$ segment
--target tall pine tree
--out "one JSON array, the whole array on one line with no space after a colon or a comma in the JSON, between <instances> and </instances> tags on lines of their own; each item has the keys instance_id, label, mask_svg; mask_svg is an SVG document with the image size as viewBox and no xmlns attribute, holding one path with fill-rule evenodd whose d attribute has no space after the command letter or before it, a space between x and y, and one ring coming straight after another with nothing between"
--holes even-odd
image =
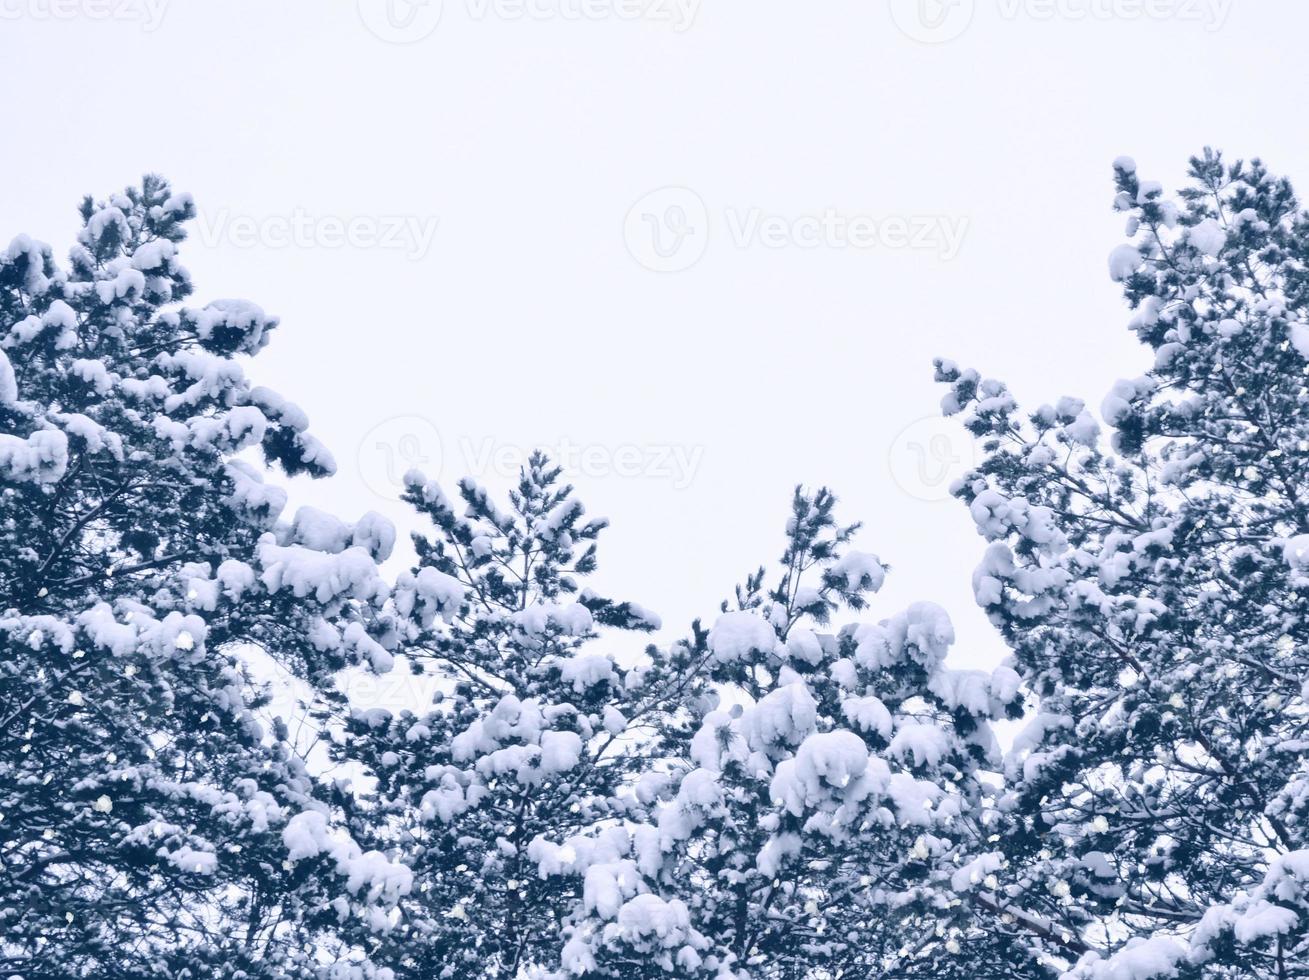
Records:
<instances>
[{"instance_id":1,"label":"tall pine tree","mask_svg":"<svg viewBox=\"0 0 1309 980\"><path fill-rule=\"evenodd\" d=\"M281 723L265 717L266 693L251 677L241 650L260 648L303 677L318 680L369 652L359 613L384 592L374 564L392 546L390 525L372 516L349 528L306 509L292 525L277 521L287 497L237 454L255 449L290 473L328 474L334 466L294 405L246 380L241 362L264 347L277 321L243 300L184 307L193 285L177 254L195 205L158 178L148 176L141 186L82 206L83 225L66 265L56 264L49 248L21 235L0 256L0 973L26 977L233 977L302 975L333 965L331 942L318 957L306 937L344 915L362 914L386 929L385 909L409 886L407 869L361 850L332 826L332 811Z\"/></svg>"},{"instance_id":2,"label":"tall pine tree","mask_svg":"<svg viewBox=\"0 0 1309 980\"><path fill-rule=\"evenodd\" d=\"M659 620L636 605L605 599L583 585L597 564L597 539L607 522L589 518L556 467L540 453L532 455L503 508L473 479L461 480L455 502L419 472L408 474L406 498L432 526L432 534L413 534L419 564L397 581L390 610L398 649L416 674L431 680L437 692L431 707L394 712L380 708L353 712L338 757L365 766L377 788L358 801L355 835L393 852L413 871L415 888L402 900L400 925L382 942L375 956L399 977L514 977L553 966L560 953L559 933L583 891L573 876L540 873L538 855L545 841L621 823L638 804L620 791L645 768L671 713L675 714L693 666L651 650L637 662L625 662L603 646L606 634L651 631Z\"/></svg>"},{"instance_id":3,"label":"tall pine tree","mask_svg":"<svg viewBox=\"0 0 1309 980\"><path fill-rule=\"evenodd\" d=\"M1284 979L1309 976L1309 654L1309 389L1309 223L1290 186L1259 163L1230 162L1210 150L1190 161L1190 185L1173 201L1126 158L1115 163L1116 209L1126 217L1129 242L1114 249L1109 266L1135 313L1130 326L1154 357L1144 375L1117 383L1100 408L1109 438L1079 400L1066 398L1023 416L1003 384L938 361L938 378L951 386L944 403L983 442L984 461L955 487L990 545L974 576L977 598L1006 640L1040 706L1009 759L1003 831L1009 863L1000 889L1012 903L1046 918L1090 949L1083 957L1044 941L1046 962L1077 980L1142 980L1169 977Z\"/></svg>"}]
</instances>

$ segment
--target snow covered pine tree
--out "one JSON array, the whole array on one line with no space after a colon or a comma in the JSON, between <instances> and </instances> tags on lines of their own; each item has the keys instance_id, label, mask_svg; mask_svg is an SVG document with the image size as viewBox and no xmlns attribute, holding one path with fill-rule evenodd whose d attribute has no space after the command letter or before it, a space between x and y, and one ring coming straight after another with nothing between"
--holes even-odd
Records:
<instances>
[{"instance_id":1,"label":"snow covered pine tree","mask_svg":"<svg viewBox=\"0 0 1309 980\"><path fill-rule=\"evenodd\" d=\"M938 379L952 385L943 405L984 442L985 461L955 487L990 545L974 578L977 598L1006 638L1040 707L1009 761L1003 833L1009 864L998 892L1009 902L1056 924L1060 940L1032 937L1046 964L1070 980L1154 980L1176 977L1287 979L1309 977L1309 483L1309 270L1309 224L1288 183L1258 164L1229 163L1208 150L1190 163L1191 183L1174 202L1124 158L1115 164L1117 198L1131 241L1112 252L1109 268L1136 314L1130 326L1155 356L1143 376L1116 384L1100 409L1113 434L1107 446L1084 403L1068 397L1023 419L1003 384L938 361Z\"/></svg>"},{"instance_id":2,"label":"snow covered pine tree","mask_svg":"<svg viewBox=\"0 0 1309 980\"><path fill-rule=\"evenodd\" d=\"M337 755L342 760L361 764L377 778L376 792L361 797L351 829L358 838L396 853L414 872L415 888L401 901L402 921L374 954L401 978L515 977L553 965L559 957L559 932L583 891L572 875L551 873L538 866L547 837L566 837L643 812L618 791L645 767L695 668L687 661L651 650L642 664L628 667L594 648L600 629L643 632L659 626L655 616L632 604L612 602L580 586L596 565L596 540L606 521L590 518L546 457L534 453L503 511L472 479L460 481L458 506L420 472L409 473L407 499L435 528L435 537L414 534L419 566L397 580L392 608L401 649L414 672L437 680L440 689L432 709L420 715L377 708L355 712Z\"/></svg>"},{"instance_id":3,"label":"snow covered pine tree","mask_svg":"<svg viewBox=\"0 0 1309 980\"><path fill-rule=\"evenodd\" d=\"M374 560L388 552L395 532L375 516L350 529L305 510L292 526L276 523L287 496L234 454L256 445L288 472L330 473L333 464L294 405L247 382L237 357L260 351L276 321L248 302L219 301L197 310L179 305L193 288L175 253L195 205L149 176L140 187L82 206L83 225L66 268L54 263L49 248L21 235L0 256L0 975L21 977L180 978L308 975L318 966L332 976L330 941L316 961L306 936L354 909L386 928L385 907L408 888L408 870L360 849L331 827L330 812L282 726L257 719L264 696L237 655L238 646L262 647L304 677L320 678L371 649L353 616L382 591Z\"/></svg>"},{"instance_id":4,"label":"snow covered pine tree","mask_svg":"<svg viewBox=\"0 0 1309 980\"><path fill-rule=\"evenodd\" d=\"M942 664L954 632L942 608L923 602L881 623L851 624L834 633L817 633L842 607L859 611L885 578L877 557L847 549L857 526L840 526L834 516L835 498L825 490L812 495L796 491L777 583L766 590L764 568L750 577L707 634L697 626L674 660L706 667L686 704L695 717L666 766L648 770L634 788L629 815L652 809L653 819L570 838L553 829L531 849L545 875L570 871L585 877L583 903L568 924L560 977L833 978L837 977L1012 978L1030 975L1024 940L1007 927L983 929L969 908L1000 864L980 772L1000 766L991 719L1020 709L1017 675L1005 667L990 673L950 670ZM735 703L720 704L716 689Z\"/></svg>"}]
</instances>

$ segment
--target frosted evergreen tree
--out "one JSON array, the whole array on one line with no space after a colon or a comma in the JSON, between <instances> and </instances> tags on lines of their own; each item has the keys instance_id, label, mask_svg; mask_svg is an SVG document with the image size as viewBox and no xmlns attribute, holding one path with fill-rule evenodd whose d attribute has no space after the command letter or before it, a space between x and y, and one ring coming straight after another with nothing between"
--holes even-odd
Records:
<instances>
[{"instance_id":1,"label":"frosted evergreen tree","mask_svg":"<svg viewBox=\"0 0 1309 980\"><path fill-rule=\"evenodd\" d=\"M1021 929L980 927L971 911L975 901L996 905L994 873L1003 866L981 775L1001 764L990 720L1019 709L1017 676L1005 667L989 673L951 670L943 663L954 632L944 610L925 602L883 621L830 627L837 613L859 611L883 582L886 570L876 557L848 548L857 527L838 524L830 492L796 493L779 571L769 586L765 568L750 576L707 633L696 626L677 660L706 665L706 674L688 707L698 720L666 765L646 771L632 793L654 819L568 840L554 833L537 848L543 873L575 872L585 878L584 902L566 929L561 976L612 977L828 978L833 977L1012 978L1026 975L1028 936Z\"/></svg>"},{"instance_id":2,"label":"frosted evergreen tree","mask_svg":"<svg viewBox=\"0 0 1309 980\"><path fill-rule=\"evenodd\" d=\"M353 712L339 756L364 766L376 779L376 791L361 798L355 811L355 834L395 853L413 872L415 887L401 902L401 922L374 954L400 977L514 977L551 966L560 956L559 933L584 890L575 876L542 872L539 858L549 842L601 827L618 827L641 807L621 790L642 771L663 736L673 729L693 663L651 651L638 663L624 663L602 644L606 633L649 632L659 620L636 605L605 599L583 585L597 565L597 539L607 522L589 517L547 457L534 453L503 508L473 479L460 481L456 502L418 471L408 474L406 498L432 526L432 534L414 533L418 565L397 580L390 611L408 667L438 689L430 710L394 712L381 708Z\"/></svg>"},{"instance_id":3,"label":"frosted evergreen tree","mask_svg":"<svg viewBox=\"0 0 1309 980\"><path fill-rule=\"evenodd\" d=\"M7 976L184 977L286 976L333 969L330 940L317 958L307 937L349 915L387 929L386 909L408 886L408 871L344 837L283 723L266 718L267 692L252 680L241 651L260 648L304 678L322 680L343 665L382 656L359 619L383 590L374 562L390 549L394 531L373 515L350 527L310 509L281 524L286 495L240 455L257 450L288 473L329 474L334 465L294 405L246 380L242 363L265 345L277 321L247 301L216 301L200 309L183 305L193 288L177 252L195 205L158 178L148 176L140 187L81 205L83 225L66 265L56 264L48 247L21 235L0 253L0 972Z\"/></svg>"},{"instance_id":4,"label":"frosted evergreen tree","mask_svg":"<svg viewBox=\"0 0 1309 980\"><path fill-rule=\"evenodd\" d=\"M943 405L983 441L985 461L955 487L990 545L974 576L977 598L1003 634L1040 707L1009 758L1002 833L1009 865L1000 875L1000 894L1089 948L1084 956L1047 941L1043 960L1072 980L1143 980L1169 977L1284 979L1309 976L1309 649L1309 321L1309 223L1288 182L1255 163L1230 162L1210 150L1190 162L1190 185L1173 201L1126 158L1115 163L1116 209L1126 217L1129 242L1112 251L1110 269L1135 313L1130 326L1154 356L1145 374L1116 384L1100 408L1109 438L1081 401L1068 397L1023 416L1003 384L938 361L938 378L952 386Z\"/></svg>"}]
</instances>

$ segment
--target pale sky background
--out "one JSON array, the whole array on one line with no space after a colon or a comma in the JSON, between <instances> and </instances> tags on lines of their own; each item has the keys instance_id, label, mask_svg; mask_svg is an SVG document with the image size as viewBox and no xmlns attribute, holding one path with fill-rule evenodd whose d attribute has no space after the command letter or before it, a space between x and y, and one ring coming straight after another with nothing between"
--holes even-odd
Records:
<instances>
[{"instance_id":1,"label":"pale sky background","mask_svg":"<svg viewBox=\"0 0 1309 980\"><path fill-rule=\"evenodd\" d=\"M920 598L945 604L960 630L957 665L992 665L1003 650L973 602L969 577L983 547L962 504L944 499L936 462L968 451L954 426L932 421L941 393L930 378L937 353L1007 380L1026 406L1074 393L1095 407L1114 381L1148 366L1105 265L1124 223L1112 210L1111 160L1133 154L1143 176L1177 186L1189 155L1209 143L1309 183L1309 147L1303 125L1309 5L1278 0L827 0L815 2L656 0L428 0L210 2L147 0L0 0L0 72L9 123L0 139L0 239L25 231L66 252L83 193L105 194L156 170L196 196L203 220L182 254L198 285L194 301L247 297L283 319L270 348L249 366L252 376L300 403L340 463L336 478L296 488L294 497L351 518L374 508L411 528L406 507L387 501L387 460L426 456L448 486L467 471L503 488L486 450L593 446L576 484L591 513L609 516L599 586L661 612L671 637L714 609L745 571L778 555L792 485L829 484L842 496L844 517L866 522L859 542L896 569L868 615L879 619ZM903 220L933 248L906 248L887 219ZM782 217L811 247L789 243L770 216ZM945 228L965 232L957 256L944 247ZM406 248L366 240L400 228ZM353 245L341 245L338 223L353 220ZM673 460L696 463L688 481L672 470Z\"/></svg>"}]
</instances>

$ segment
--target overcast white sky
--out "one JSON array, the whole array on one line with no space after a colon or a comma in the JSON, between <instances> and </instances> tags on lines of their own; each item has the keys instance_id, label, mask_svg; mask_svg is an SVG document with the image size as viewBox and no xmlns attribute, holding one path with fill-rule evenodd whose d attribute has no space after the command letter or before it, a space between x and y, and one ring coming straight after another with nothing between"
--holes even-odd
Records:
<instances>
[{"instance_id":1,"label":"overcast white sky","mask_svg":"<svg viewBox=\"0 0 1309 980\"><path fill-rule=\"evenodd\" d=\"M196 196L203 220L184 253L200 300L248 297L283 319L272 345L250 372L302 405L339 460L340 473L295 495L348 517L376 508L409 528L406 509L385 499L389 472L419 455L450 484L467 471L502 487L497 471L532 446L573 449L582 499L614 523L602 550L602 586L662 612L670 634L713 609L748 568L777 554L792 485L828 483L842 495L846 518L866 521L860 543L896 568L872 616L927 598L949 607L961 634L958 664L992 664L1002 650L972 600L969 576L982 546L962 505L944 499L941 463L968 451L953 427L937 422L930 359L940 353L1005 379L1029 405L1075 393L1096 406L1113 381L1147 366L1105 265L1123 227L1111 210L1110 161L1133 154L1144 176L1177 185L1189 154L1209 143L1309 181L1303 114L1309 5L1278 0L833 0L810 4L754 0L409 0L212 2L189 0L0 0L0 72L9 123L0 137L0 238L26 231L66 251L83 193L104 194L155 170Z\"/></svg>"}]
</instances>

